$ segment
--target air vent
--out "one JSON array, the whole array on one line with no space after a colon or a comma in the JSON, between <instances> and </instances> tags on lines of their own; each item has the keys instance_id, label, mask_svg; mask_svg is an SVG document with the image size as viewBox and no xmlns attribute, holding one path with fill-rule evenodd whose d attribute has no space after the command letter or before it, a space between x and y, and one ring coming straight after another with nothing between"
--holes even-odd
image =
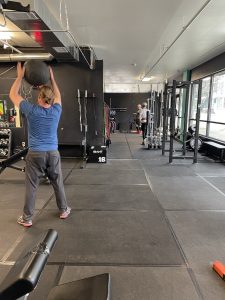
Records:
<instances>
[{"instance_id":1,"label":"air vent","mask_svg":"<svg viewBox=\"0 0 225 300\"><path fill-rule=\"evenodd\" d=\"M53 50L58 53L67 53L70 51L65 47L52 47Z\"/></svg>"},{"instance_id":2,"label":"air vent","mask_svg":"<svg viewBox=\"0 0 225 300\"><path fill-rule=\"evenodd\" d=\"M39 19L37 15L35 13L31 12L6 12L6 16L13 21L22 20L34 20Z\"/></svg>"}]
</instances>

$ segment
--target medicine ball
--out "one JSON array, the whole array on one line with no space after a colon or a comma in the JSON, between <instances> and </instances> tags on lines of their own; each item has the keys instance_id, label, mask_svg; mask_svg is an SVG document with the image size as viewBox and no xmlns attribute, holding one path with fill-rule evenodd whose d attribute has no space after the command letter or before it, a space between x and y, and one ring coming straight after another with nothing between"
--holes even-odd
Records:
<instances>
[{"instance_id":1,"label":"medicine ball","mask_svg":"<svg viewBox=\"0 0 225 300\"><path fill-rule=\"evenodd\" d=\"M43 61L37 60L30 60L26 62L25 61L24 67L25 65L25 72L24 76L26 81L30 84L35 86L39 86L47 83L50 79L50 75L48 66Z\"/></svg>"}]
</instances>

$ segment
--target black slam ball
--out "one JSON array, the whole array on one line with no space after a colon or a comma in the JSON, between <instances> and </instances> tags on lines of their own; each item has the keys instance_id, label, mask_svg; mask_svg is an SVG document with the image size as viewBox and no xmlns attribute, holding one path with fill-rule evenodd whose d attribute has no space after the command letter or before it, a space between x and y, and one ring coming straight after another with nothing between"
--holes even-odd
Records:
<instances>
[{"instance_id":1,"label":"black slam ball","mask_svg":"<svg viewBox=\"0 0 225 300\"><path fill-rule=\"evenodd\" d=\"M26 81L30 84L35 86L39 86L45 84L50 80L50 76L49 69L45 62L38 60L30 60L26 62L25 61L24 67L25 65L25 72L24 76Z\"/></svg>"}]
</instances>

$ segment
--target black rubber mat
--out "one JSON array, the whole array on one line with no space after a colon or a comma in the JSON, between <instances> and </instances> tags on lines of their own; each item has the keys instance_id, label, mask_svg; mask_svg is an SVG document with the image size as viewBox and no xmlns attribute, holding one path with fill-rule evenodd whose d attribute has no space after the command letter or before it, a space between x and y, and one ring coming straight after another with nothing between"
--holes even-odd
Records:
<instances>
[{"instance_id":1,"label":"black rubber mat","mask_svg":"<svg viewBox=\"0 0 225 300\"><path fill-rule=\"evenodd\" d=\"M179 165L172 165L167 163L163 165L154 165L154 167L148 165L143 162L144 168L145 166L146 171L149 176L158 176L163 177L168 176L166 177L177 176L197 176L196 173L187 166Z\"/></svg>"},{"instance_id":2,"label":"black rubber mat","mask_svg":"<svg viewBox=\"0 0 225 300\"><path fill-rule=\"evenodd\" d=\"M131 153L127 145L121 146L115 146L115 145L111 147L107 152L107 157L110 159L130 159L132 158Z\"/></svg>"},{"instance_id":3,"label":"black rubber mat","mask_svg":"<svg viewBox=\"0 0 225 300\"><path fill-rule=\"evenodd\" d=\"M8 183L6 184L0 184L0 195L5 195L1 197L0 205L0 209L5 209L5 208L9 209L13 208L14 209L19 209L22 211L24 204L25 191L25 187L24 184L16 184L18 185ZM41 184L38 189L35 208L37 209L41 209L46 202L51 196L53 193L53 189L51 185L47 185Z\"/></svg>"},{"instance_id":4,"label":"black rubber mat","mask_svg":"<svg viewBox=\"0 0 225 300\"><path fill-rule=\"evenodd\" d=\"M150 177L151 184L154 192L164 209L170 209L174 210L181 209L189 209L193 210L200 209L225 209L225 197L221 194L199 177L188 176L184 177L184 176L177 177L173 176L169 177Z\"/></svg>"},{"instance_id":5,"label":"black rubber mat","mask_svg":"<svg viewBox=\"0 0 225 300\"><path fill-rule=\"evenodd\" d=\"M147 183L144 171L140 170L129 170L97 169L99 170L91 169L84 169L82 170L73 170L71 174L65 182L65 184L94 184L117 185L122 185L143 184L147 184Z\"/></svg>"},{"instance_id":6,"label":"black rubber mat","mask_svg":"<svg viewBox=\"0 0 225 300\"><path fill-rule=\"evenodd\" d=\"M148 210L160 210L160 206L157 200L148 186L117 186L116 189L114 185L66 185L65 188L67 199L69 204L73 209L82 210ZM55 199L53 198L47 207L49 209L56 209Z\"/></svg>"},{"instance_id":7,"label":"black rubber mat","mask_svg":"<svg viewBox=\"0 0 225 300\"><path fill-rule=\"evenodd\" d=\"M101 168L102 169L108 169L127 170L138 170L143 169L139 160L125 159L108 159L106 164L96 163L88 163L87 166L88 169L93 169L91 168L97 169Z\"/></svg>"},{"instance_id":8,"label":"black rubber mat","mask_svg":"<svg viewBox=\"0 0 225 300\"><path fill-rule=\"evenodd\" d=\"M6 183L23 184L24 184L25 177L25 173L23 172L8 168L7 167L0 175L0 185Z\"/></svg>"},{"instance_id":9,"label":"black rubber mat","mask_svg":"<svg viewBox=\"0 0 225 300\"><path fill-rule=\"evenodd\" d=\"M61 158L61 163L62 169L79 168L82 163L82 160L79 158Z\"/></svg>"},{"instance_id":10,"label":"black rubber mat","mask_svg":"<svg viewBox=\"0 0 225 300\"><path fill-rule=\"evenodd\" d=\"M224 281L212 270L211 263L216 260L221 261L224 265L225 261L225 217L225 212L213 211L209 212L197 211L193 212L188 211L184 212L166 212L170 221L185 253L195 273L202 292L205 298L203 299L224 299Z\"/></svg>"},{"instance_id":11,"label":"black rubber mat","mask_svg":"<svg viewBox=\"0 0 225 300\"><path fill-rule=\"evenodd\" d=\"M204 179L211 183L214 186L224 193L225 193L225 174L224 177L205 177Z\"/></svg>"},{"instance_id":12,"label":"black rubber mat","mask_svg":"<svg viewBox=\"0 0 225 300\"><path fill-rule=\"evenodd\" d=\"M97 211L93 212L74 212L65 220L60 220L54 211L45 210L43 214L35 221L33 226L26 235L17 250L10 259L14 260L17 253L20 253L20 247L24 248L27 241L31 241L37 234L37 233L49 228L53 228L59 232L59 239L53 252L50 259L53 262L85 264L114 264L118 265L122 264L135 265L179 265L184 263L177 245L169 228L162 214L156 211L140 212L105 212L101 212Z\"/></svg>"},{"instance_id":13,"label":"black rubber mat","mask_svg":"<svg viewBox=\"0 0 225 300\"><path fill-rule=\"evenodd\" d=\"M24 233L22 226L18 226L17 221L16 223L18 216L22 215L20 210L12 209L7 209L5 208L4 210L0 210L0 220L1 218L0 227L0 233L1 231L0 238L0 246L1 244L0 251L0 259L2 259L2 257L6 255L7 251L13 246L18 237Z\"/></svg>"},{"instance_id":14,"label":"black rubber mat","mask_svg":"<svg viewBox=\"0 0 225 300\"><path fill-rule=\"evenodd\" d=\"M158 268L152 267L134 267L130 268L124 267L84 267L74 266L76 267L68 266L70 267L65 267L60 282L63 283L81 279L87 277L107 272L110 273L111 279L112 300L156 300L154 299L161 300L169 299L180 300L195 300L199 299L186 268L176 267L162 267Z\"/></svg>"},{"instance_id":15,"label":"black rubber mat","mask_svg":"<svg viewBox=\"0 0 225 300\"><path fill-rule=\"evenodd\" d=\"M212 162L213 161L206 163L201 163L195 164L189 167L193 170L193 171L203 176L209 175L220 176L218 175L225 176L225 165L224 163L220 163Z\"/></svg>"},{"instance_id":16,"label":"black rubber mat","mask_svg":"<svg viewBox=\"0 0 225 300\"><path fill-rule=\"evenodd\" d=\"M10 270L12 266L4 265L0 264L0 283L3 281L7 274Z\"/></svg>"}]
</instances>

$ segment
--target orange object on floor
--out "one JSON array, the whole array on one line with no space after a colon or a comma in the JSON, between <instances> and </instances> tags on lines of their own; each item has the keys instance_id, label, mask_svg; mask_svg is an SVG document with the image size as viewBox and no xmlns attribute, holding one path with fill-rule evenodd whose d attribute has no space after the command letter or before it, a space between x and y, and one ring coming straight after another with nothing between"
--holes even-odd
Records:
<instances>
[{"instance_id":1,"label":"orange object on floor","mask_svg":"<svg viewBox=\"0 0 225 300\"><path fill-rule=\"evenodd\" d=\"M218 273L221 278L225 280L225 265L224 265L219 261L215 261L212 266L213 270Z\"/></svg>"}]
</instances>

